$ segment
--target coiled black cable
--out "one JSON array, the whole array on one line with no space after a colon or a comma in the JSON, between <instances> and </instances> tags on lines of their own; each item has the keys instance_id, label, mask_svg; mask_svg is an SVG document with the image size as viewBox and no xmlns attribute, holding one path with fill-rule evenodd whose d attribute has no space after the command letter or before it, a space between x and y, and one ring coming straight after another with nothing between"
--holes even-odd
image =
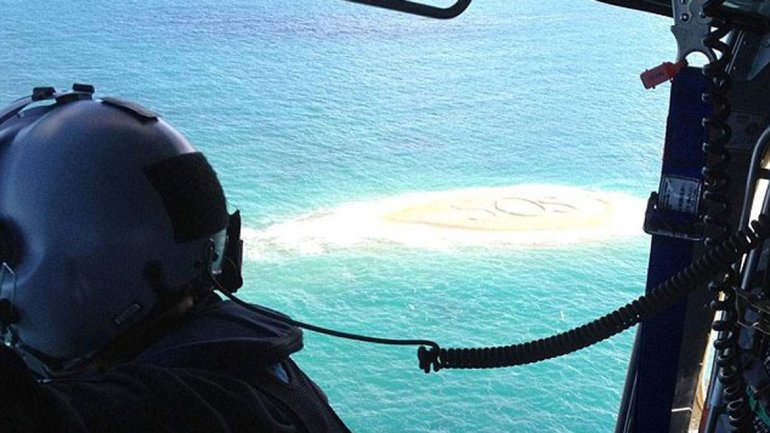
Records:
<instances>
[{"instance_id":1,"label":"coiled black cable","mask_svg":"<svg viewBox=\"0 0 770 433\"><path fill-rule=\"evenodd\" d=\"M704 120L707 138L703 145L703 150L706 156L706 164L703 170L705 188L704 192L705 212L703 218L706 231L705 246L712 246L722 241L729 231L728 179L726 171L730 158L727 146L733 134L727 122L731 112L728 96L731 80L728 70L732 57L731 47L723 41L732 28L727 19L715 17L717 8L723 4L725 0L714 0L704 4L704 12L712 18L712 30L704 40L704 44L717 54L717 58L703 67L704 75L711 81L711 90L704 95L704 101L711 103L714 111L711 117ZM731 268L709 283L708 287L717 297L710 305L716 315L711 329L718 332L714 345L716 352L716 365L719 369L718 379L722 385L722 396L730 425L735 432L753 431L751 411L745 393L746 386L741 361L741 351L738 343L739 329L735 285L738 277L735 269Z\"/></svg>"},{"instance_id":2,"label":"coiled black cable","mask_svg":"<svg viewBox=\"0 0 770 433\"><path fill-rule=\"evenodd\" d=\"M602 341L635 325L672 304L699 287L709 278L716 274L723 274L742 257L770 237L770 216L761 213L757 220L751 222L747 231L738 231L718 246L709 248L707 252L692 264L646 294L613 312L577 328L549 337L515 345L483 348L444 349L433 341L425 339L396 339L372 337L332 330L294 320L286 316L260 306L250 304L241 300L221 284L213 273L209 271L209 278L220 292L242 307L298 327L333 336L365 342L392 345L420 345L418 352L419 366L427 373L443 369L500 368L533 363L568 354Z\"/></svg>"},{"instance_id":3,"label":"coiled black cable","mask_svg":"<svg viewBox=\"0 0 770 433\"><path fill-rule=\"evenodd\" d=\"M706 141L702 144L706 159L706 164L702 171L704 178L704 199L705 211L703 217L706 233L705 245L710 247L719 243L730 234L728 221L730 210L727 194L728 182L726 171L730 161L730 156L727 147L733 133L727 122L731 109L727 94L731 85L731 79L727 70L732 57L730 46L721 40L730 32L729 22L719 18L712 18L713 31L704 40L704 44L715 53L719 53L716 59L703 67L703 73L711 83L711 89L703 95L704 101L713 105L713 115L703 121L706 133ZM715 0L704 7L705 13L722 4L725 0Z\"/></svg>"},{"instance_id":4,"label":"coiled black cable","mask_svg":"<svg viewBox=\"0 0 770 433\"><path fill-rule=\"evenodd\" d=\"M717 246L711 248L695 262L646 294L613 312L593 321L568 331L545 338L515 345L482 348L448 349L434 347L430 349L421 347L418 354L421 368L427 373L432 369L438 371L445 368L470 369L507 367L532 363L564 355L592 345L633 326L665 308L699 287L709 278L724 273L744 255L759 245L770 236L770 217L762 213L756 221L752 221L748 230L737 232Z\"/></svg>"}]
</instances>

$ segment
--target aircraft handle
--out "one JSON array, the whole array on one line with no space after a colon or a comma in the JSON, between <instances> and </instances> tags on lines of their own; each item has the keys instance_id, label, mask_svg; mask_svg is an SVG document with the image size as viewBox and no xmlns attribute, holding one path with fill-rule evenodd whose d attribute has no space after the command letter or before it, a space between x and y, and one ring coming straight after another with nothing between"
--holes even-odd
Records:
<instances>
[{"instance_id":1,"label":"aircraft handle","mask_svg":"<svg viewBox=\"0 0 770 433\"><path fill-rule=\"evenodd\" d=\"M405 0L346 0L351 2L373 6L426 17L440 19L450 19L458 16L465 11L470 4L472 0L457 0L454 5L444 8L429 5L417 2Z\"/></svg>"}]
</instances>

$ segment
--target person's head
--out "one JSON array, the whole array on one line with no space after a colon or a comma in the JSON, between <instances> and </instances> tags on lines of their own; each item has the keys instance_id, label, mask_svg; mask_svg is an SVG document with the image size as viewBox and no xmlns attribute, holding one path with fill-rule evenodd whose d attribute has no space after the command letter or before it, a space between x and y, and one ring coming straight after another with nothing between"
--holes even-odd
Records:
<instances>
[{"instance_id":1,"label":"person's head","mask_svg":"<svg viewBox=\"0 0 770 433\"><path fill-rule=\"evenodd\" d=\"M0 326L7 343L12 345L32 364L39 363L49 374L68 369L109 346L114 340L195 292L211 290L210 274L219 272L226 242L228 215L223 191L212 167L179 132L152 112L136 104L112 98L94 99L92 86L75 85L72 92L58 93L49 88L37 88L32 97L20 99L0 113L0 263L3 269L0 281Z\"/></svg>"}]
</instances>

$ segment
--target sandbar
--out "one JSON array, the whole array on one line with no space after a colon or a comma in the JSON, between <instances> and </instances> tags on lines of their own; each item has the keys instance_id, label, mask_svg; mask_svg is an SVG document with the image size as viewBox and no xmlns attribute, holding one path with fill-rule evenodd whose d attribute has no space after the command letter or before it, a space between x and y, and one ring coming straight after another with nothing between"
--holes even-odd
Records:
<instances>
[{"instance_id":1,"label":"sandbar","mask_svg":"<svg viewBox=\"0 0 770 433\"><path fill-rule=\"evenodd\" d=\"M354 248L386 244L394 244L417 248L446 249L458 246L505 247L538 247L562 245L590 240L641 234L645 200L628 194L558 185L527 184L503 187L458 189L449 191L416 192L372 200L348 203L332 209L322 209L258 229L244 229L247 257L257 258L277 252L288 253L317 254L340 248Z\"/></svg>"},{"instance_id":2,"label":"sandbar","mask_svg":"<svg viewBox=\"0 0 770 433\"><path fill-rule=\"evenodd\" d=\"M572 187L547 185L525 185L512 187L461 190L448 193L435 193L422 203L411 203L384 215L385 220L397 223L421 224L454 229L511 232L576 229L590 229L608 225L616 215L618 207L623 205L617 198L600 193Z\"/></svg>"}]
</instances>

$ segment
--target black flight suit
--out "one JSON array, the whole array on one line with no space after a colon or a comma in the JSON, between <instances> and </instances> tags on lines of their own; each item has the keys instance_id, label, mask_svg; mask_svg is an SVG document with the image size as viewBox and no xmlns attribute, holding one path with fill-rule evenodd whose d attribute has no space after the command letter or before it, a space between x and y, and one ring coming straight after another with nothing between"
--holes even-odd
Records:
<instances>
[{"instance_id":1,"label":"black flight suit","mask_svg":"<svg viewBox=\"0 0 770 433\"><path fill-rule=\"evenodd\" d=\"M300 330L268 317L248 311L234 304L213 298L204 307L198 308L176 329L162 337L132 361L75 378L36 382L22 360L11 350L0 345L0 433L169 433L173 432L238 433L278 432L286 433L350 432L326 401L325 395L296 365L288 356L302 348L302 335Z\"/></svg>"}]
</instances>

